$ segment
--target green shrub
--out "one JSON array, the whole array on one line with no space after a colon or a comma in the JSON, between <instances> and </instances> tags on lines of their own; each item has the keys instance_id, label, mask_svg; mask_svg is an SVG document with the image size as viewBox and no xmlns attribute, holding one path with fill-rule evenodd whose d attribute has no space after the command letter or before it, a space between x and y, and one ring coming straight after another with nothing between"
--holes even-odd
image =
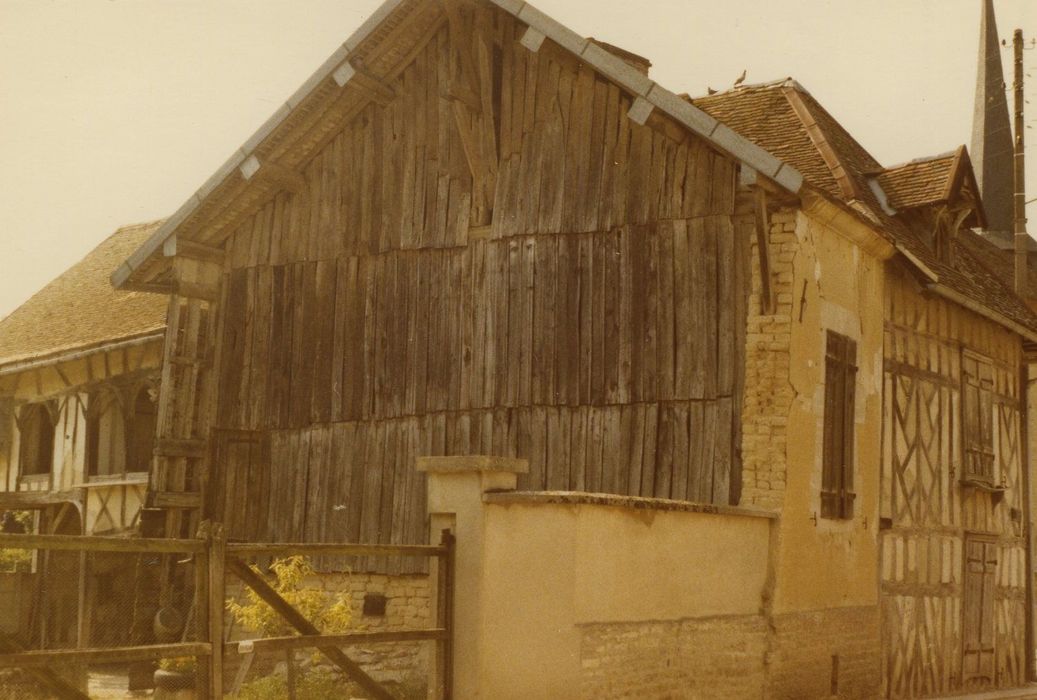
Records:
<instances>
[{"instance_id":1,"label":"green shrub","mask_svg":"<svg viewBox=\"0 0 1037 700\"><path fill-rule=\"evenodd\" d=\"M349 695L345 691L343 678L324 668L313 668L308 670L299 672L296 676L296 696L298 700L338 700ZM243 684L237 697L241 700L282 700L288 696L288 687L286 674L276 673Z\"/></svg>"},{"instance_id":2,"label":"green shrub","mask_svg":"<svg viewBox=\"0 0 1037 700\"><path fill-rule=\"evenodd\" d=\"M334 634L346 631L351 621L351 607L348 595L334 595L315 588L303 588L304 578L313 575L314 570L304 556L292 556L276 560L270 565L276 579L272 587L288 603L325 634ZM246 592L247 603L241 604L232 600L227 602L227 608L237 623L253 631L269 636L283 635L295 631L277 613L250 588ZM252 566L253 572L261 573L257 567Z\"/></svg>"}]
</instances>

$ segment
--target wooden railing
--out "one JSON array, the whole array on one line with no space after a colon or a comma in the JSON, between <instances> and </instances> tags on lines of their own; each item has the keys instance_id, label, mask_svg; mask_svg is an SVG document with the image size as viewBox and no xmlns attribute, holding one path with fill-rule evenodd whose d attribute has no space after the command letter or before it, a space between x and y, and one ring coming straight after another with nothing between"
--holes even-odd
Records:
<instances>
[{"instance_id":1,"label":"wooden railing","mask_svg":"<svg viewBox=\"0 0 1037 700\"><path fill-rule=\"evenodd\" d=\"M226 543L222 525L204 523L196 539L130 538L54 535L0 534L0 549L25 549L52 551L105 552L168 555L190 555L194 558L193 641L100 648L87 648L65 649L26 649L0 636L0 668L22 668L57 697L81 700L89 696L53 670L63 664L88 665L185 657L195 657L197 697L220 698L224 697L224 655L247 654L247 661L240 667L235 689L257 653L306 648L316 649L373 698L389 699L394 696L345 654L341 647L374 643L435 641L437 652L432 677L440 698L451 698L454 544L452 535L444 530L439 545L385 545L342 543ZM300 556L421 557L435 561L435 626L425 629L325 634L286 601L246 560L258 557ZM226 643L224 639L226 579L228 573L239 579L284 619L299 634ZM80 616L90 613L80 606Z\"/></svg>"}]
</instances>

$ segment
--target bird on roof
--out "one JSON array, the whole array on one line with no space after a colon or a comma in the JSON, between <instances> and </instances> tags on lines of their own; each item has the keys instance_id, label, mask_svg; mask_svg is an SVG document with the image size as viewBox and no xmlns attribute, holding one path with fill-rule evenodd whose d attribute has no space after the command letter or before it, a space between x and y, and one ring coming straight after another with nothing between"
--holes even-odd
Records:
<instances>
[{"instance_id":1,"label":"bird on roof","mask_svg":"<svg viewBox=\"0 0 1037 700\"><path fill-rule=\"evenodd\" d=\"M743 71L739 77L738 77L734 83L734 86L737 86L744 82L746 78L747 72L747 70L743 70Z\"/></svg>"},{"instance_id":2,"label":"bird on roof","mask_svg":"<svg viewBox=\"0 0 1037 700\"><path fill-rule=\"evenodd\" d=\"M717 93L718 91L708 86L707 87L707 91L708 95L713 95Z\"/></svg>"}]
</instances>

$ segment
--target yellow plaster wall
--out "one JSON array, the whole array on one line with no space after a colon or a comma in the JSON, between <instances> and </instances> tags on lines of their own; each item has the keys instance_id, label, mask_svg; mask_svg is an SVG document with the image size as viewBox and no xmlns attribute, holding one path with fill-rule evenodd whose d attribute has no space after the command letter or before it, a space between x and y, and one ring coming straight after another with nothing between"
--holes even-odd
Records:
<instances>
[{"instance_id":1,"label":"yellow plaster wall","mask_svg":"<svg viewBox=\"0 0 1037 700\"><path fill-rule=\"evenodd\" d=\"M735 515L647 511L597 505L491 504L485 508L482 648L485 697L565 697L565 688L575 688L582 674L581 649L584 628L602 623L639 623L760 615L767 574L770 519ZM633 625L627 634L649 638L653 630L642 625ZM507 669L501 669L500 659L507 659Z\"/></svg>"},{"instance_id":2,"label":"yellow plaster wall","mask_svg":"<svg viewBox=\"0 0 1037 700\"><path fill-rule=\"evenodd\" d=\"M648 499L552 492L529 494L506 493L515 488L517 474L528 468L522 461L488 457L435 457L418 459L418 469L427 472L431 541L437 541L442 528L450 528L456 536L454 584L455 606L454 671L457 698L563 698L600 696L594 689L612 683L631 664L650 671L660 688L683 687L702 665L720 668L735 658L745 660L743 673L752 673L756 687L763 683L766 622L762 611L772 577L770 555L775 519L768 514L732 508L703 512L667 509ZM709 639L692 654L684 654L684 639ZM625 659L623 668L615 669L609 659Z\"/></svg>"},{"instance_id":3,"label":"yellow plaster wall","mask_svg":"<svg viewBox=\"0 0 1037 700\"><path fill-rule=\"evenodd\" d=\"M776 557L777 581L773 610L774 614L877 603L877 502L881 447L881 410L883 314L883 264L840 233L801 212L784 211L773 216L768 247L777 306L775 314L759 314L758 250L753 252L757 273L749 320L744 450L747 467L743 503L753 503L781 511ZM855 416L855 516L850 522L820 518L820 493L822 473L825 332L829 329L855 339L859 345Z\"/></svg>"}]
</instances>

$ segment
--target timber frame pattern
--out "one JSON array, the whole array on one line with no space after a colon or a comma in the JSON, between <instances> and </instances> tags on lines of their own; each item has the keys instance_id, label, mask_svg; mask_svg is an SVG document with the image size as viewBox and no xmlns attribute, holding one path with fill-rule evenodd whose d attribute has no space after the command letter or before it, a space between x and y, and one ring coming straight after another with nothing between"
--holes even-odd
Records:
<instances>
[{"instance_id":1,"label":"timber frame pattern","mask_svg":"<svg viewBox=\"0 0 1037 700\"><path fill-rule=\"evenodd\" d=\"M921 297L907 274L889 276L886 294L885 386L885 437L881 499L881 580L884 629L884 697L903 698L945 694L971 688L1018 686L1026 680L1026 551L1020 375L1023 348L1017 336L944 300ZM989 422L994 459L993 479L987 484L969 480L964 459L963 364L969 356L984 356L992 367ZM970 545L977 537L992 543L995 571L979 589L970 582Z\"/></svg>"}]
</instances>

